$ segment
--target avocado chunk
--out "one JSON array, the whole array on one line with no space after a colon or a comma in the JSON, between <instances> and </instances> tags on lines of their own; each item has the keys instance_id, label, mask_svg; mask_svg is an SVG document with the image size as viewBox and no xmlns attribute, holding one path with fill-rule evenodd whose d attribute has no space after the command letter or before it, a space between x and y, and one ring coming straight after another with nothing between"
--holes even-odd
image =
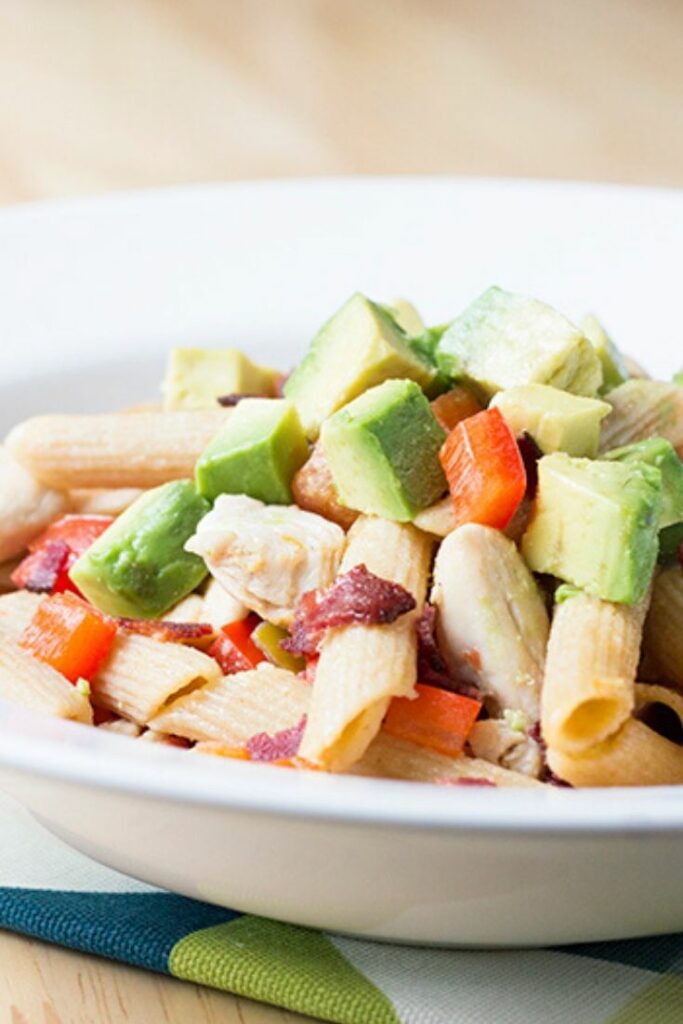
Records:
<instances>
[{"instance_id":1,"label":"avocado chunk","mask_svg":"<svg viewBox=\"0 0 683 1024\"><path fill-rule=\"evenodd\" d=\"M308 438L315 440L325 419L366 390L391 378L408 378L425 387L429 386L436 374L434 367L418 354L412 351L405 334L387 311L360 294L354 294L321 329L312 342L307 353L284 385L284 393L296 406Z\"/></svg>"},{"instance_id":2,"label":"avocado chunk","mask_svg":"<svg viewBox=\"0 0 683 1024\"><path fill-rule=\"evenodd\" d=\"M98 538L76 562L70 573L71 578L85 596L99 609L109 615L143 618L158 618L181 599L197 587L207 574L206 566L201 558L184 550L185 543L194 533L199 522L210 509L208 502L197 493L190 480L181 480L168 483L144 493Z\"/></svg>"},{"instance_id":3,"label":"avocado chunk","mask_svg":"<svg viewBox=\"0 0 683 1024\"><path fill-rule=\"evenodd\" d=\"M673 375L672 381L679 386L683 386L683 369Z\"/></svg>"},{"instance_id":4,"label":"avocado chunk","mask_svg":"<svg viewBox=\"0 0 683 1024\"><path fill-rule=\"evenodd\" d=\"M504 389L533 383L545 384L580 395L594 396L603 382L600 362L591 344L578 328L553 308L537 300L508 292L498 287L491 287L469 306L451 325L440 340L437 359L440 370L453 377L465 379L476 385L487 398Z\"/></svg>"},{"instance_id":5,"label":"avocado chunk","mask_svg":"<svg viewBox=\"0 0 683 1024\"><path fill-rule=\"evenodd\" d=\"M660 470L642 463L596 461L572 458L562 452L543 456L538 465L539 483L530 524L522 539L522 552L532 571L553 575L605 600L623 603L636 603L642 599L650 583L658 552L658 529L662 503Z\"/></svg>"},{"instance_id":6,"label":"avocado chunk","mask_svg":"<svg viewBox=\"0 0 683 1024\"><path fill-rule=\"evenodd\" d=\"M294 475L307 459L309 454L308 444L295 405L286 399L253 399L241 400L224 426L211 440L197 461L195 473L197 489L201 495L211 501L223 493L247 495L268 504L292 504L291 482Z\"/></svg>"},{"instance_id":7,"label":"avocado chunk","mask_svg":"<svg viewBox=\"0 0 683 1024\"><path fill-rule=\"evenodd\" d=\"M255 365L238 349L173 348L170 354L162 387L165 410L215 408L218 396L234 394L275 395L277 371Z\"/></svg>"},{"instance_id":8,"label":"avocado chunk","mask_svg":"<svg viewBox=\"0 0 683 1024\"><path fill-rule=\"evenodd\" d=\"M659 561L665 563L677 560L683 544L683 522L681 522L661 530L659 536Z\"/></svg>"},{"instance_id":9,"label":"avocado chunk","mask_svg":"<svg viewBox=\"0 0 683 1024\"><path fill-rule=\"evenodd\" d=\"M428 401L417 384L411 381L390 380L369 390L339 411L322 425L321 442L341 503L351 508L400 522L412 520L417 513L440 497L446 489L446 481L439 459L439 450L447 435L433 414Z\"/></svg>"},{"instance_id":10,"label":"avocado chunk","mask_svg":"<svg viewBox=\"0 0 683 1024\"><path fill-rule=\"evenodd\" d=\"M683 520L683 463L669 441L660 437L654 437L618 448L604 454L602 459L631 463L644 463L660 470L662 478L662 508L659 526L661 530Z\"/></svg>"},{"instance_id":11,"label":"avocado chunk","mask_svg":"<svg viewBox=\"0 0 683 1024\"><path fill-rule=\"evenodd\" d=\"M392 299L388 306L384 307L394 320L399 327L407 336L411 337L419 335L425 331L426 327L416 307L408 300L401 298Z\"/></svg>"},{"instance_id":12,"label":"avocado chunk","mask_svg":"<svg viewBox=\"0 0 683 1024\"><path fill-rule=\"evenodd\" d=\"M598 318L592 314L588 314L582 318L579 327L592 344L601 363L603 375L603 383L599 394L604 395L629 379L630 375L623 356L602 325Z\"/></svg>"},{"instance_id":13,"label":"avocado chunk","mask_svg":"<svg viewBox=\"0 0 683 1024\"><path fill-rule=\"evenodd\" d=\"M530 433L544 454L561 451L573 456L594 458L598 451L601 421L611 412L611 406L603 401L571 394L546 385L530 384L503 390L496 395L491 404L497 406L513 432L518 435L524 432Z\"/></svg>"}]
</instances>

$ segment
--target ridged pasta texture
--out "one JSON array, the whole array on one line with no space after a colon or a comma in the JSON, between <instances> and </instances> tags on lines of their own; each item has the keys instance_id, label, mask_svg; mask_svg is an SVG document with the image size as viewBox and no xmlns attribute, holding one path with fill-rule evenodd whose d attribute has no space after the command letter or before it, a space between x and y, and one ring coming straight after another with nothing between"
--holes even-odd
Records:
<instances>
[{"instance_id":1,"label":"ridged pasta texture","mask_svg":"<svg viewBox=\"0 0 683 1024\"><path fill-rule=\"evenodd\" d=\"M628 381L608 393L608 400L614 409L603 423L600 444L602 452L643 439L657 435L668 439L676 449L679 455L683 457L683 388L678 385L655 381L638 379Z\"/></svg>"},{"instance_id":2,"label":"ridged pasta texture","mask_svg":"<svg viewBox=\"0 0 683 1024\"><path fill-rule=\"evenodd\" d=\"M32 418L16 426L7 437L6 446L16 460L37 479L46 485L68 489L117 488L151 488L172 480L192 477L197 459L210 440L225 423L232 410L213 411L87 415L51 415Z\"/></svg>"},{"instance_id":3,"label":"ridged pasta texture","mask_svg":"<svg viewBox=\"0 0 683 1024\"><path fill-rule=\"evenodd\" d=\"M661 571L655 580L651 604L645 626L644 644L646 653L656 671L662 678L683 688L683 569L676 564Z\"/></svg>"},{"instance_id":4,"label":"ridged pasta texture","mask_svg":"<svg viewBox=\"0 0 683 1024\"><path fill-rule=\"evenodd\" d=\"M63 676L50 666L38 660L15 643L11 636L0 629L0 698L23 706L31 710L88 724L92 724L92 711L88 699Z\"/></svg>"},{"instance_id":5,"label":"ridged pasta texture","mask_svg":"<svg viewBox=\"0 0 683 1024\"><path fill-rule=\"evenodd\" d=\"M635 697L634 687L640 652L643 625L650 595L637 605L613 604L588 595L579 593L556 606L550 634L541 704L542 736L550 749L577 754L599 743L618 731L632 713Z\"/></svg>"},{"instance_id":6,"label":"ridged pasta texture","mask_svg":"<svg viewBox=\"0 0 683 1024\"><path fill-rule=\"evenodd\" d=\"M413 595L417 606L415 611L404 615L391 624L375 625L355 624L329 630L323 642L317 667L309 716L300 751L303 758L328 770L341 771L360 758L378 731L392 697L413 695L416 678L417 642L415 623L424 603L433 541L411 525L395 523L363 515L350 530L340 569L342 575L361 563L377 576L398 583Z\"/></svg>"}]
</instances>

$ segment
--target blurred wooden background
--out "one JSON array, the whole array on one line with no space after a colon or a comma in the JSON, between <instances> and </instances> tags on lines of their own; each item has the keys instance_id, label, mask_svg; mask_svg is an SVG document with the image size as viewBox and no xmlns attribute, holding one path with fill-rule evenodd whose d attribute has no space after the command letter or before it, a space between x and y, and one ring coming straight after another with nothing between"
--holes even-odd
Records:
<instances>
[{"instance_id":1,"label":"blurred wooden background","mask_svg":"<svg viewBox=\"0 0 683 1024\"><path fill-rule=\"evenodd\" d=\"M671 0L0 0L0 202L196 181L291 175L425 172L592 179L683 185L683 2ZM241 1024L292 1024L305 1018L1 934L0 1023L90 1024L151 1021Z\"/></svg>"},{"instance_id":2,"label":"blurred wooden background","mask_svg":"<svg viewBox=\"0 0 683 1024\"><path fill-rule=\"evenodd\" d=\"M307 174L429 172L620 180L670 184L683 183L683 2L671 0L0 0L0 201L204 180Z\"/></svg>"}]
</instances>

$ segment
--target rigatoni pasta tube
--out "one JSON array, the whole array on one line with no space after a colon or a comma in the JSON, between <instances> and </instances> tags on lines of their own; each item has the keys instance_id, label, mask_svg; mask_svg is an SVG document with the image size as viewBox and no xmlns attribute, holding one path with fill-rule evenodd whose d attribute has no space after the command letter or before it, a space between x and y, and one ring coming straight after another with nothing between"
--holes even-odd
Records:
<instances>
[{"instance_id":1,"label":"rigatoni pasta tube","mask_svg":"<svg viewBox=\"0 0 683 1024\"><path fill-rule=\"evenodd\" d=\"M541 726L544 739L550 749L576 754L599 743L617 731L629 717L634 707L634 686L639 657L643 624L650 594L637 605L615 604L578 592L556 606L550 633L541 701Z\"/></svg>"},{"instance_id":2,"label":"rigatoni pasta tube","mask_svg":"<svg viewBox=\"0 0 683 1024\"><path fill-rule=\"evenodd\" d=\"M31 710L88 724L92 724L92 709L86 696L63 676L50 666L40 661L16 644L10 636L0 629L0 698L23 706Z\"/></svg>"},{"instance_id":3,"label":"rigatoni pasta tube","mask_svg":"<svg viewBox=\"0 0 683 1024\"><path fill-rule=\"evenodd\" d=\"M428 535L410 526L363 515L351 528L340 570L342 575L361 563L378 576L401 585L415 597L417 609L386 625L355 624L329 630L323 642L317 667L310 711L300 751L301 757L332 771L345 769L360 757L378 731L392 697L413 695L416 678L417 642L415 623L425 600L432 544Z\"/></svg>"},{"instance_id":4,"label":"rigatoni pasta tube","mask_svg":"<svg viewBox=\"0 0 683 1024\"><path fill-rule=\"evenodd\" d=\"M683 783L683 748L660 735L642 722L629 717L617 732L604 741L580 753L568 753L549 747L547 754L548 764L555 775L576 787L665 785Z\"/></svg>"},{"instance_id":5,"label":"rigatoni pasta tube","mask_svg":"<svg viewBox=\"0 0 683 1024\"><path fill-rule=\"evenodd\" d=\"M70 489L111 488L151 488L174 479L182 479L193 475L195 463L205 446L224 424L231 409L214 411L93 415L51 415L32 418L14 428L6 440L7 447L16 460L44 484Z\"/></svg>"},{"instance_id":6,"label":"rigatoni pasta tube","mask_svg":"<svg viewBox=\"0 0 683 1024\"><path fill-rule=\"evenodd\" d=\"M678 564L662 570L655 580L651 604L645 624L644 645L646 653L658 675L683 689L683 570Z\"/></svg>"},{"instance_id":7,"label":"rigatoni pasta tube","mask_svg":"<svg viewBox=\"0 0 683 1024\"><path fill-rule=\"evenodd\" d=\"M675 384L649 380L633 379L610 391L607 399L614 408L602 425L600 448L602 452L656 435L663 437L670 441L680 456L683 456L683 388Z\"/></svg>"},{"instance_id":8,"label":"rigatoni pasta tube","mask_svg":"<svg viewBox=\"0 0 683 1024\"><path fill-rule=\"evenodd\" d=\"M214 659L192 648L172 642L162 642L148 637L132 634L119 634L114 641L109 655L98 671L92 683L92 696L94 704L140 724L145 724L161 709L164 704L183 691L220 678L222 672Z\"/></svg>"},{"instance_id":9,"label":"rigatoni pasta tube","mask_svg":"<svg viewBox=\"0 0 683 1024\"><path fill-rule=\"evenodd\" d=\"M198 741L217 741L227 746L241 747L254 735L265 732L271 734L296 726L308 710L311 694L311 686L293 673L263 662L258 668L217 679L187 695L176 700L149 723L151 729Z\"/></svg>"},{"instance_id":10,"label":"rigatoni pasta tube","mask_svg":"<svg viewBox=\"0 0 683 1024\"><path fill-rule=\"evenodd\" d=\"M360 760L355 763L348 773L354 775L389 778L419 782L455 782L460 779L479 780L505 787L537 787L542 784L528 775L506 769L483 759L464 755L452 758L432 750L392 736L382 730L372 742Z\"/></svg>"}]
</instances>

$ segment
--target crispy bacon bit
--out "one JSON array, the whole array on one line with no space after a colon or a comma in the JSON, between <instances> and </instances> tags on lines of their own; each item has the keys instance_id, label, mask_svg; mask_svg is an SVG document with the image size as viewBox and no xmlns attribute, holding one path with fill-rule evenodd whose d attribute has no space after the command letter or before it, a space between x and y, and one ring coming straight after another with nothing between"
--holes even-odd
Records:
<instances>
[{"instance_id":1,"label":"crispy bacon bit","mask_svg":"<svg viewBox=\"0 0 683 1024\"><path fill-rule=\"evenodd\" d=\"M12 574L12 581L18 588L40 593L47 592L52 592L62 571L65 567L70 555L70 548L64 540L57 539L48 542L27 556Z\"/></svg>"},{"instance_id":2,"label":"crispy bacon bit","mask_svg":"<svg viewBox=\"0 0 683 1024\"><path fill-rule=\"evenodd\" d=\"M678 546L677 553L678 560L681 567L683 570L683 541L681 541Z\"/></svg>"},{"instance_id":3,"label":"crispy bacon bit","mask_svg":"<svg viewBox=\"0 0 683 1024\"><path fill-rule=\"evenodd\" d=\"M244 399L251 398L263 398L272 397L267 395L254 393L231 393L217 397L218 404L224 407L233 407L235 406Z\"/></svg>"},{"instance_id":4,"label":"crispy bacon bit","mask_svg":"<svg viewBox=\"0 0 683 1024\"><path fill-rule=\"evenodd\" d=\"M426 604L422 614L415 624L418 638L418 682L452 691L477 700L481 699L481 694L476 686L457 679L451 673L439 649L436 637L436 622L437 610L434 605Z\"/></svg>"},{"instance_id":5,"label":"crispy bacon bit","mask_svg":"<svg viewBox=\"0 0 683 1024\"><path fill-rule=\"evenodd\" d=\"M535 440L529 433L525 431L517 438L517 443L526 473L527 484L526 493L527 498L533 498L536 492L538 483L538 462L543 455L542 451Z\"/></svg>"},{"instance_id":6,"label":"crispy bacon bit","mask_svg":"<svg viewBox=\"0 0 683 1024\"><path fill-rule=\"evenodd\" d=\"M413 610L417 604L411 594L400 585L381 578L370 572L365 565L361 564L353 568L325 590L313 590L304 594L297 609L290 637L280 642L283 648L291 653L312 656L317 654L327 629L357 623L377 625L392 623L402 615Z\"/></svg>"},{"instance_id":7,"label":"crispy bacon bit","mask_svg":"<svg viewBox=\"0 0 683 1024\"><path fill-rule=\"evenodd\" d=\"M277 761L293 759L297 756L302 737L306 726L307 717L305 714L296 725L270 735L264 732L252 736L247 743L247 750L251 759L255 761Z\"/></svg>"},{"instance_id":8,"label":"crispy bacon bit","mask_svg":"<svg viewBox=\"0 0 683 1024\"><path fill-rule=\"evenodd\" d=\"M483 777L466 777L456 778L444 777L436 780L438 784L444 785L463 786L471 786L497 788L495 783L490 780Z\"/></svg>"},{"instance_id":9,"label":"crispy bacon bit","mask_svg":"<svg viewBox=\"0 0 683 1024\"><path fill-rule=\"evenodd\" d=\"M214 634L214 629L209 623L188 623L163 620L148 620L122 617L117 620L119 628L124 632L146 636L162 642L173 642L189 644L195 644L206 640Z\"/></svg>"},{"instance_id":10,"label":"crispy bacon bit","mask_svg":"<svg viewBox=\"0 0 683 1024\"><path fill-rule=\"evenodd\" d=\"M225 633L219 632L216 638L208 649L206 653L217 661L224 675L229 675L251 670L253 665Z\"/></svg>"}]
</instances>

